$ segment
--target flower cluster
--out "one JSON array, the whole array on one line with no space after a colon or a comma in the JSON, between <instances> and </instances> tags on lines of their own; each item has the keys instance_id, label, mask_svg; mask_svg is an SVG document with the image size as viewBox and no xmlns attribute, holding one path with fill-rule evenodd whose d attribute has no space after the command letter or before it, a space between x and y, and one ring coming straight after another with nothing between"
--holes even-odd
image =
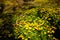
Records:
<instances>
[{"instance_id":1,"label":"flower cluster","mask_svg":"<svg viewBox=\"0 0 60 40\"><path fill-rule=\"evenodd\" d=\"M15 37L13 38L19 40L17 39L25 40L59 40L57 39L52 35L55 33L55 30L60 28L60 9L57 3L56 4L54 0L54 4L53 1L49 0L35 0L32 2L32 6L29 2L28 4L28 1L30 1L30 0L26 0L27 2L27 3L26 3L22 0L23 1L19 0L3 0L5 1L0 4L0 9L2 12L0 16L0 30L1 28L0 32L0 36L1 40L5 40L6 37L6 40L10 40L9 38L11 38L11 40L12 40L13 40L12 37ZM4 6L6 7L3 7Z\"/></svg>"},{"instance_id":2,"label":"flower cluster","mask_svg":"<svg viewBox=\"0 0 60 40\"><path fill-rule=\"evenodd\" d=\"M45 38L45 40L47 40L48 37L48 40L51 38L51 40L53 39L53 35L51 34L56 32L53 30L57 29L53 26L49 26L49 24L48 26L49 22L45 20L42 20L41 18L33 16L29 16L25 15L27 16L19 19L21 20L17 20L15 24L14 25L14 33L16 36L16 38L21 38L23 40L30 40L28 39L33 40L40 40Z\"/></svg>"}]
</instances>

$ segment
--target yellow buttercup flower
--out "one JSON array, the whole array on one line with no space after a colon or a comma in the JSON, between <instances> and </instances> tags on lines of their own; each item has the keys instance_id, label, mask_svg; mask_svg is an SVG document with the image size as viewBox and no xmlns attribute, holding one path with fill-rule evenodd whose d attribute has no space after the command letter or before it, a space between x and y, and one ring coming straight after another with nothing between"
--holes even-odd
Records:
<instances>
[{"instance_id":1,"label":"yellow buttercup flower","mask_svg":"<svg viewBox=\"0 0 60 40\"><path fill-rule=\"evenodd\" d=\"M38 30L43 30L40 28L38 28Z\"/></svg>"},{"instance_id":2,"label":"yellow buttercup flower","mask_svg":"<svg viewBox=\"0 0 60 40\"><path fill-rule=\"evenodd\" d=\"M22 40L25 38L23 37L22 37Z\"/></svg>"},{"instance_id":3,"label":"yellow buttercup flower","mask_svg":"<svg viewBox=\"0 0 60 40\"><path fill-rule=\"evenodd\" d=\"M38 24L38 23L35 22L34 25L36 27L40 26Z\"/></svg>"},{"instance_id":4,"label":"yellow buttercup flower","mask_svg":"<svg viewBox=\"0 0 60 40\"><path fill-rule=\"evenodd\" d=\"M41 28L38 29L41 30Z\"/></svg>"},{"instance_id":5,"label":"yellow buttercup flower","mask_svg":"<svg viewBox=\"0 0 60 40\"><path fill-rule=\"evenodd\" d=\"M32 29L30 26L29 29Z\"/></svg>"},{"instance_id":6,"label":"yellow buttercup flower","mask_svg":"<svg viewBox=\"0 0 60 40\"><path fill-rule=\"evenodd\" d=\"M31 30L36 30L34 28Z\"/></svg>"},{"instance_id":7,"label":"yellow buttercup flower","mask_svg":"<svg viewBox=\"0 0 60 40\"><path fill-rule=\"evenodd\" d=\"M17 37L19 38L24 38L22 34Z\"/></svg>"},{"instance_id":8,"label":"yellow buttercup flower","mask_svg":"<svg viewBox=\"0 0 60 40\"><path fill-rule=\"evenodd\" d=\"M48 20L51 20L51 18L48 18Z\"/></svg>"},{"instance_id":9,"label":"yellow buttercup flower","mask_svg":"<svg viewBox=\"0 0 60 40\"><path fill-rule=\"evenodd\" d=\"M47 35L50 37L52 35Z\"/></svg>"},{"instance_id":10,"label":"yellow buttercup flower","mask_svg":"<svg viewBox=\"0 0 60 40\"><path fill-rule=\"evenodd\" d=\"M40 30L43 30L43 27L41 27Z\"/></svg>"},{"instance_id":11,"label":"yellow buttercup flower","mask_svg":"<svg viewBox=\"0 0 60 40\"><path fill-rule=\"evenodd\" d=\"M31 38L29 35L28 38Z\"/></svg>"},{"instance_id":12,"label":"yellow buttercup flower","mask_svg":"<svg viewBox=\"0 0 60 40\"><path fill-rule=\"evenodd\" d=\"M29 40L27 38L24 40Z\"/></svg>"},{"instance_id":13,"label":"yellow buttercup flower","mask_svg":"<svg viewBox=\"0 0 60 40\"><path fill-rule=\"evenodd\" d=\"M25 27L29 27L28 23L27 25L26 23Z\"/></svg>"},{"instance_id":14,"label":"yellow buttercup flower","mask_svg":"<svg viewBox=\"0 0 60 40\"><path fill-rule=\"evenodd\" d=\"M26 29L28 29L27 26Z\"/></svg>"},{"instance_id":15,"label":"yellow buttercup flower","mask_svg":"<svg viewBox=\"0 0 60 40\"><path fill-rule=\"evenodd\" d=\"M47 33L50 33L50 31L47 31Z\"/></svg>"},{"instance_id":16,"label":"yellow buttercup flower","mask_svg":"<svg viewBox=\"0 0 60 40\"><path fill-rule=\"evenodd\" d=\"M45 31L44 34L47 34Z\"/></svg>"},{"instance_id":17,"label":"yellow buttercup flower","mask_svg":"<svg viewBox=\"0 0 60 40\"><path fill-rule=\"evenodd\" d=\"M53 31L52 29L52 33L55 33L54 29Z\"/></svg>"}]
</instances>

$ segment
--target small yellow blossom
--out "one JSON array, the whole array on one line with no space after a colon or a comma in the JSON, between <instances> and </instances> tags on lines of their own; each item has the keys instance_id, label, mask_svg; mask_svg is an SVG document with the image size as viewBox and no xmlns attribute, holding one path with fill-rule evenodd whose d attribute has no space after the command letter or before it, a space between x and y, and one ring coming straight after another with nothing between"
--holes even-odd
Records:
<instances>
[{"instance_id":1,"label":"small yellow blossom","mask_svg":"<svg viewBox=\"0 0 60 40\"><path fill-rule=\"evenodd\" d=\"M36 30L34 28L31 30Z\"/></svg>"},{"instance_id":2,"label":"small yellow blossom","mask_svg":"<svg viewBox=\"0 0 60 40\"><path fill-rule=\"evenodd\" d=\"M49 33L50 33L50 31L46 31Z\"/></svg>"},{"instance_id":3,"label":"small yellow blossom","mask_svg":"<svg viewBox=\"0 0 60 40\"><path fill-rule=\"evenodd\" d=\"M43 27L41 27L40 30L43 30Z\"/></svg>"},{"instance_id":4,"label":"small yellow blossom","mask_svg":"<svg viewBox=\"0 0 60 40\"><path fill-rule=\"evenodd\" d=\"M32 38L30 37L28 36L28 38Z\"/></svg>"},{"instance_id":5,"label":"small yellow blossom","mask_svg":"<svg viewBox=\"0 0 60 40\"><path fill-rule=\"evenodd\" d=\"M24 40L29 40L27 38Z\"/></svg>"},{"instance_id":6,"label":"small yellow blossom","mask_svg":"<svg viewBox=\"0 0 60 40\"><path fill-rule=\"evenodd\" d=\"M48 34L49 37L54 36L49 34Z\"/></svg>"},{"instance_id":7,"label":"small yellow blossom","mask_svg":"<svg viewBox=\"0 0 60 40\"><path fill-rule=\"evenodd\" d=\"M39 26L35 21L34 26L38 27Z\"/></svg>"},{"instance_id":8,"label":"small yellow blossom","mask_svg":"<svg viewBox=\"0 0 60 40\"><path fill-rule=\"evenodd\" d=\"M52 35L47 35L50 37Z\"/></svg>"},{"instance_id":9,"label":"small yellow blossom","mask_svg":"<svg viewBox=\"0 0 60 40\"><path fill-rule=\"evenodd\" d=\"M51 20L51 18L48 18L48 20Z\"/></svg>"},{"instance_id":10,"label":"small yellow blossom","mask_svg":"<svg viewBox=\"0 0 60 40\"><path fill-rule=\"evenodd\" d=\"M38 28L38 30L42 30L44 28Z\"/></svg>"},{"instance_id":11,"label":"small yellow blossom","mask_svg":"<svg viewBox=\"0 0 60 40\"><path fill-rule=\"evenodd\" d=\"M27 26L26 29L29 29Z\"/></svg>"},{"instance_id":12,"label":"small yellow blossom","mask_svg":"<svg viewBox=\"0 0 60 40\"><path fill-rule=\"evenodd\" d=\"M22 34L17 37L19 38L24 38Z\"/></svg>"},{"instance_id":13,"label":"small yellow blossom","mask_svg":"<svg viewBox=\"0 0 60 40\"><path fill-rule=\"evenodd\" d=\"M27 25L26 23L25 27L29 27L28 23Z\"/></svg>"},{"instance_id":14,"label":"small yellow blossom","mask_svg":"<svg viewBox=\"0 0 60 40\"><path fill-rule=\"evenodd\" d=\"M53 31L52 29L52 33L55 33L54 29Z\"/></svg>"},{"instance_id":15,"label":"small yellow blossom","mask_svg":"<svg viewBox=\"0 0 60 40\"><path fill-rule=\"evenodd\" d=\"M47 34L45 31L44 34Z\"/></svg>"},{"instance_id":16,"label":"small yellow blossom","mask_svg":"<svg viewBox=\"0 0 60 40\"><path fill-rule=\"evenodd\" d=\"M22 40L25 38L23 37L22 37Z\"/></svg>"},{"instance_id":17,"label":"small yellow blossom","mask_svg":"<svg viewBox=\"0 0 60 40\"><path fill-rule=\"evenodd\" d=\"M29 29L32 29L30 26Z\"/></svg>"}]
</instances>

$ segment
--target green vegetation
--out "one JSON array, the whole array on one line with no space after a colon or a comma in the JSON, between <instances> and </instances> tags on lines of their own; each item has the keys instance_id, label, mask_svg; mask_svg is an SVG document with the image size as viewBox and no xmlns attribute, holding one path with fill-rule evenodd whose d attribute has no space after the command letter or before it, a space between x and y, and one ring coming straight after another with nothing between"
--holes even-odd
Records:
<instances>
[{"instance_id":1,"label":"green vegetation","mask_svg":"<svg viewBox=\"0 0 60 40\"><path fill-rule=\"evenodd\" d=\"M57 0L56 2L53 0L32 0L34 1L30 0L32 1L26 0L27 1L19 0L6 0L3 2L1 1L0 7L2 3L4 6L4 8L1 7L0 9L4 12L0 12L0 30L1 28L0 32L0 36L1 40L7 39L5 40L11 40L11 37L14 38L12 40L16 40L14 39L20 40L18 39L23 40L59 40L52 35L56 32L54 31L58 29L60 30L60 23L59 25L60 21L60 17L59 19L60 15L60 6L58 4L57 2L56 4Z\"/></svg>"}]
</instances>

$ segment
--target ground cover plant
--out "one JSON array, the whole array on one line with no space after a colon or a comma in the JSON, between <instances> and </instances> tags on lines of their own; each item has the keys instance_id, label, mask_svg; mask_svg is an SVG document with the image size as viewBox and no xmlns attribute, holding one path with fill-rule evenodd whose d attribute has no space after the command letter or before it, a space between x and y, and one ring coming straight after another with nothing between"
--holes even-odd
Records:
<instances>
[{"instance_id":1,"label":"ground cover plant","mask_svg":"<svg viewBox=\"0 0 60 40\"><path fill-rule=\"evenodd\" d=\"M60 27L60 8L58 4L60 3L56 3L57 1L56 2L51 0L49 1L50 0L43 1L45 0L32 0L34 1L30 0L32 1L26 0L27 1L23 0L22 1L20 0L5 0L3 3L1 0L0 5L0 11L1 9L0 16L0 39L3 40L59 40L59 36L60 34L56 34L56 31L57 29L59 33Z\"/></svg>"}]
</instances>

